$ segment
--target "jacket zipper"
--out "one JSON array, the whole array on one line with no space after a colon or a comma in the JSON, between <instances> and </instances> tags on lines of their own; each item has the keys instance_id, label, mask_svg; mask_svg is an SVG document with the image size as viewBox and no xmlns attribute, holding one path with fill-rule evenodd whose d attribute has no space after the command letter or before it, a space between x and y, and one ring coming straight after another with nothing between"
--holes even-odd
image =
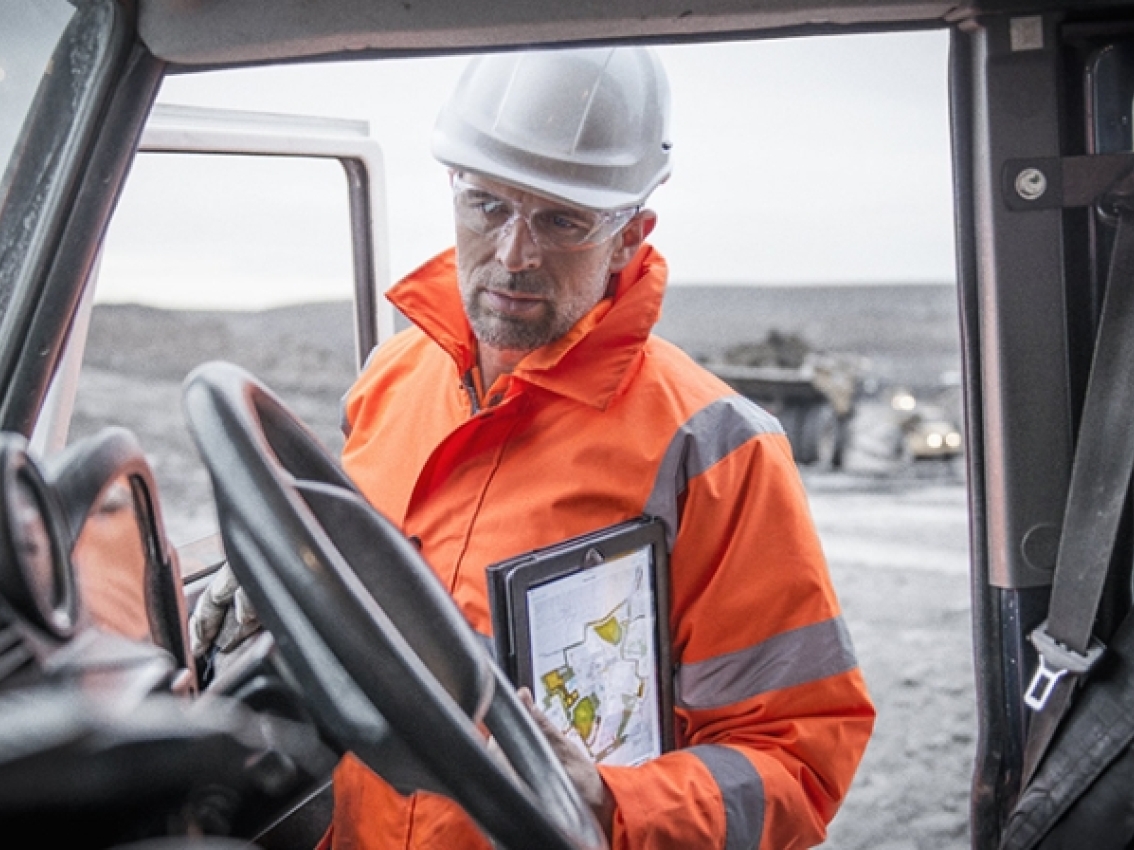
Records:
<instances>
[{"instance_id":1,"label":"jacket zipper","mask_svg":"<svg viewBox=\"0 0 1134 850\"><path fill-rule=\"evenodd\" d=\"M470 400L471 414L476 416L480 411L480 406L471 369L462 376L461 382Z\"/></svg>"}]
</instances>

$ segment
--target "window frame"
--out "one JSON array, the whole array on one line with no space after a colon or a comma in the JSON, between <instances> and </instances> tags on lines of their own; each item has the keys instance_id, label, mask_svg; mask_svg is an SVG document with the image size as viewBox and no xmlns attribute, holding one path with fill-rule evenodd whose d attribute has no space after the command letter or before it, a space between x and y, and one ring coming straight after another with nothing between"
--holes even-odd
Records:
<instances>
[{"instance_id":1,"label":"window frame","mask_svg":"<svg viewBox=\"0 0 1134 850\"><path fill-rule=\"evenodd\" d=\"M353 294L356 365L360 369L374 347L394 335L394 309L387 300L378 296L390 287L389 257L384 158L381 147L371 135L367 121L277 114L158 104L153 108L137 151L160 154L193 154L331 159L338 162L346 172L351 234L354 288ZM97 284L98 266L96 262L85 285L64 356L58 368L32 438L33 451L49 457L66 446Z\"/></svg>"}]
</instances>

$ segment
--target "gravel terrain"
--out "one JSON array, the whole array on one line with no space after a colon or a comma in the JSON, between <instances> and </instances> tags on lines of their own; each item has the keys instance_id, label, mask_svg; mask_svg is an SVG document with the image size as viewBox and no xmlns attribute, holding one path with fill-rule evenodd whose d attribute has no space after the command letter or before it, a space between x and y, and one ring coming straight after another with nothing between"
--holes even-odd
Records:
<instances>
[{"instance_id":1,"label":"gravel terrain","mask_svg":"<svg viewBox=\"0 0 1134 850\"><path fill-rule=\"evenodd\" d=\"M811 477L807 479L813 512L859 658L878 710L876 730L850 794L832 826L826 847L860 850L958 850L968 847L968 785L976 736L970 635L966 499L964 487L951 479L874 480L845 476Z\"/></svg>"}]
</instances>

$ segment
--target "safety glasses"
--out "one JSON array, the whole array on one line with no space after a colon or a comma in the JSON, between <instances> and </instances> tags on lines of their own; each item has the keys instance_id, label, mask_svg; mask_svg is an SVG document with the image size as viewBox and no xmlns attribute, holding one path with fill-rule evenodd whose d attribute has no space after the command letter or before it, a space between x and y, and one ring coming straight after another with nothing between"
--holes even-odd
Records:
<instances>
[{"instance_id":1,"label":"safety glasses","mask_svg":"<svg viewBox=\"0 0 1134 850\"><path fill-rule=\"evenodd\" d=\"M487 189L467 181L458 173L451 178L456 219L460 225L476 233L496 239L511 229L519 218L524 220L536 245L545 250L570 251L583 250L602 243L614 236L632 219L640 208L634 207L610 211L587 210L547 200L530 204L500 197Z\"/></svg>"}]
</instances>

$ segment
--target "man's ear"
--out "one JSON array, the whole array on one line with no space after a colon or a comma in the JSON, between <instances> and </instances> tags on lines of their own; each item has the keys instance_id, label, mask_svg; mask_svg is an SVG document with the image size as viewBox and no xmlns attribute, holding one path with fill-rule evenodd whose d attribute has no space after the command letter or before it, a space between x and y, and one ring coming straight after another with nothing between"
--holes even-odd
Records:
<instances>
[{"instance_id":1,"label":"man's ear","mask_svg":"<svg viewBox=\"0 0 1134 850\"><path fill-rule=\"evenodd\" d=\"M643 209L622 229L616 238L618 242L611 259L610 273L618 273L631 261L645 240L656 226L657 220L657 215L653 210Z\"/></svg>"}]
</instances>

